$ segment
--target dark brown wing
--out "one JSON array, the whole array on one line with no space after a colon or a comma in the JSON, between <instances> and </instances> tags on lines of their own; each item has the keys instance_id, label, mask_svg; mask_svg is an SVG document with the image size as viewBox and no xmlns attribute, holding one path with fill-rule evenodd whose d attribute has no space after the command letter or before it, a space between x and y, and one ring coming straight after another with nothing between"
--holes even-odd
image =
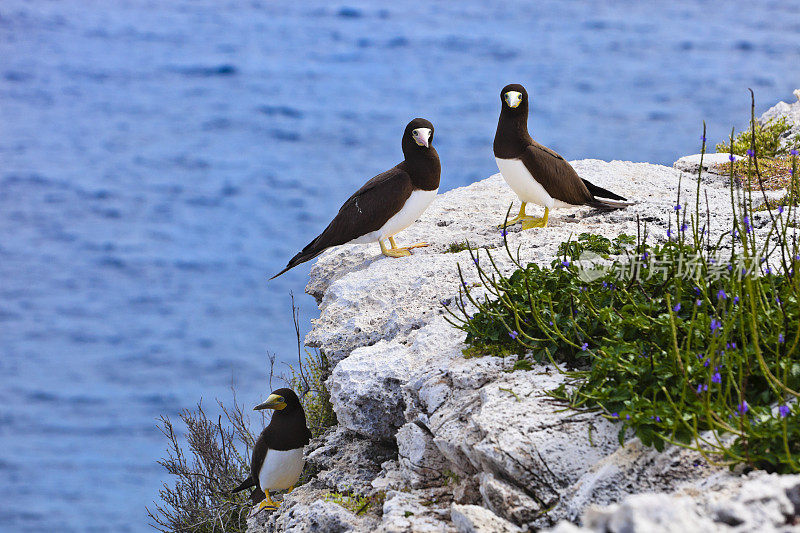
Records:
<instances>
[{"instance_id":1,"label":"dark brown wing","mask_svg":"<svg viewBox=\"0 0 800 533\"><path fill-rule=\"evenodd\" d=\"M379 229L396 213L400 210L413 191L413 186L410 177L401 164L371 179L345 202L334 219L322 233L291 259L284 270L274 276L273 279L299 264L314 258L328 248L345 243Z\"/></svg>"},{"instance_id":2,"label":"dark brown wing","mask_svg":"<svg viewBox=\"0 0 800 533\"><path fill-rule=\"evenodd\" d=\"M561 155L532 140L532 144L523 151L520 157L525 166L531 174L544 188L551 197L573 205L582 205L592 201L593 197L584 183L573 168Z\"/></svg>"}]
</instances>

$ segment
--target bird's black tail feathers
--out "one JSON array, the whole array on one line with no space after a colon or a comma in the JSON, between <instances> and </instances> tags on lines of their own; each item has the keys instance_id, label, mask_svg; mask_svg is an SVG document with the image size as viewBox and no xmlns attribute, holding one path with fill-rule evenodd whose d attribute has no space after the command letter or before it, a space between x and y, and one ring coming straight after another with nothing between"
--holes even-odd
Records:
<instances>
[{"instance_id":1,"label":"bird's black tail feathers","mask_svg":"<svg viewBox=\"0 0 800 533\"><path fill-rule=\"evenodd\" d=\"M611 200L599 199L596 198L586 204L597 209L608 210L622 209L635 204L632 202L624 202Z\"/></svg>"},{"instance_id":2,"label":"bird's black tail feathers","mask_svg":"<svg viewBox=\"0 0 800 533\"><path fill-rule=\"evenodd\" d=\"M269 279L271 280L276 278L291 269L300 264L308 261L316 257L328 248L326 246L320 249L317 244L320 237L317 237L300 252L292 258L284 269Z\"/></svg>"},{"instance_id":3,"label":"bird's black tail feathers","mask_svg":"<svg viewBox=\"0 0 800 533\"><path fill-rule=\"evenodd\" d=\"M239 492L248 488L253 487L256 485L255 481L251 475L243 481L235 488L230 492L233 493Z\"/></svg>"},{"instance_id":4,"label":"bird's black tail feathers","mask_svg":"<svg viewBox=\"0 0 800 533\"><path fill-rule=\"evenodd\" d=\"M588 181L582 178L582 180L591 194L596 197L606 198L625 202L627 199L603 188L595 185Z\"/></svg>"}]
</instances>

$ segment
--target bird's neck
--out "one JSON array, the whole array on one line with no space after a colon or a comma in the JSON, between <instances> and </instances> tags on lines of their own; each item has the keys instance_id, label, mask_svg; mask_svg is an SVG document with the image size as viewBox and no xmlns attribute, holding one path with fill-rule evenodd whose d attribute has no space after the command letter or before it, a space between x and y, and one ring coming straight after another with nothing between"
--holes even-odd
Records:
<instances>
[{"instance_id":1,"label":"bird's neck","mask_svg":"<svg viewBox=\"0 0 800 533\"><path fill-rule=\"evenodd\" d=\"M501 112L495 137L493 147L495 157L503 159L514 159L519 157L532 140L528 132L527 123L528 114L526 109L512 112L510 109L504 108Z\"/></svg>"},{"instance_id":2,"label":"bird's neck","mask_svg":"<svg viewBox=\"0 0 800 533\"><path fill-rule=\"evenodd\" d=\"M416 153L406 154L406 158L402 164L409 175L414 186L419 189L426 190L434 190L439 188L441 169L439 158L435 149L432 147L423 151L417 151Z\"/></svg>"}]
</instances>

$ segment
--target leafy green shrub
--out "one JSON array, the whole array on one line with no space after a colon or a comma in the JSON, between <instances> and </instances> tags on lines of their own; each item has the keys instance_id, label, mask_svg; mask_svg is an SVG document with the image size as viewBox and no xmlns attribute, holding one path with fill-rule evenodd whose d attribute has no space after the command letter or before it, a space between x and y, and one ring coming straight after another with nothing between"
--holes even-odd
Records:
<instances>
[{"instance_id":1,"label":"leafy green shrub","mask_svg":"<svg viewBox=\"0 0 800 533\"><path fill-rule=\"evenodd\" d=\"M730 141L720 143L716 145L717 152L731 153L742 156L747 156L755 143L757 156L771 158L788 154L790 150L800 148L800 135L795 135L794 139L790 139L786 146L781 147L781 138L791 127L784 116L767 121L764 125L753 119L750 125L751 129L741 132Z\"/></svg>"},{"instance_id":2,"label":"leafy green shrub","mask_svg":"<svg viewBox=\"0 0 800 533\"><path fill-rule=\"evenodd\" d=\"M520 263L506 243L506 251L518 269L505 277L489 254L489 261L473 261L487 296L477 299L465 284L450 320L465 332L473 353L482 349L525 352L514 368L530 367L531 360L561 363L568 369L569 385L550 392L576 409L599 409L607 417L621 422L620 443L629 428L646 444L662 449L666 442L697 449L712 461L753 466L781 472L800 472L800 349L800 277L794 273L800 266L800 250L795 229L798 210L791 207L768 213L771 223L762 243L755 242L752 193L735 190L731 176L731 204L734 210L733 226L715 242L700 214L700 179L693 210L678 201L674 207L674 224L665 243L648 244L646 227L640 229L632 247L628 236L611 241L600 236L584 235L559 247L560 258L553 261L550 268ZM613 260L596 280L583 266L586 252Z\"/></svg>"}]
</instances>

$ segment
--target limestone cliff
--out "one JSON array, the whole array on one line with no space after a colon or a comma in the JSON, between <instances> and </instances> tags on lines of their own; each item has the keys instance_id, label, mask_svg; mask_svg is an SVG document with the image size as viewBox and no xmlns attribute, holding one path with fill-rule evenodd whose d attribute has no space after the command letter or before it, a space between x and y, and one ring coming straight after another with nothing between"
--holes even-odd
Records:
<instances>
[{"instance_id":1,"label":"limestone cliff","mask_svg":"<svg viewBox=\"0 0 800 533\"><path fill-rule=\"evenodd\" d=\"M680 517L681 530L733 531L782 529L800 510L800 475L771 480L762 472L745 477L709 465L697 454L679 447L659 453L631 438L620 448L617 424L595 414L566 411L552 403L545 393L564 381L557 368L543 365L530 370L509 372L514 358L464 358L464 334L444 321L445 309L459 292L458 264L468 285L478 281L468 250L449 254L450 244L467 240L471 246L490 250L500 269L509 273L514 267L502 249L502 232L497 228L515 197L499 175L440 195L418 222L397 237L401 244L424 240L432 244L407 258L393 259L381 256L377 246L361 245L343 246L322 254L312 270L306 291L318 300L321 314L306 339L307 344L325 350L335 366L328 382L339 425L307 449L310 466L320 472L312 482L295 490L273 516L262 513L251 520L251 531L377 531L382 532L525 531L556 526L562 533L577 528L562 519L601 531L626 531L624 524L641 523L649 531L672 531L670 521ZM612 237L624 232L635 235L637 217L647 224L651 238L665 238L681 179L681 198L693 198L697 177L667 167L643 163L584 160L572 162L580 175L637 203L628 209L604 213L585 207L554 210L548 228L519 232L519 225L509 230L508 242L524 261L550 265L560 242L586 231ZM730 198L724 179L705 182L713 232L730 227ZM329 491L353 491L365 495L386 495L382 502L359 516L320 498ZM754 511L745 503L762 496L764 511ZM754 228L764 227L767 215L754 214Z\"/></svg>"}]
</instances>

